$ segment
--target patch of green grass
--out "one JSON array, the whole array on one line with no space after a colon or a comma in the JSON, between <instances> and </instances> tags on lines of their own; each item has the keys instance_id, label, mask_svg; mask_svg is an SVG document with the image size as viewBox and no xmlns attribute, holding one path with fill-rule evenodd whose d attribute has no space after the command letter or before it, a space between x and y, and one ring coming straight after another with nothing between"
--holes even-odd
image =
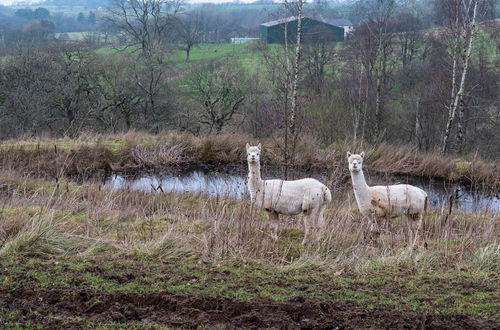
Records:
<instances>
[{"instance_id":1,"label":"patch of green grass","mask_svg":"<svg viewBox=\"0 0 500 330\"><path fill-rule=\"evenodd\" d=\"M471 165L471 162L462 160L455 162L455 169L459 176L466 174L468 170Z\"/></svg>"},{"instance_id":2,"label":"patch of green grass","mask_svg":"<svg viewBox=\"0 0 500 330\"><path fill-rule=\"evenodd\" d=\"M245 44L234 45L229 43L224 44L200 44L196 46L191 50L190 55L190 60L187 64L185 61L185 51L179 50L175 50L168 58L170 62L174 64L185 68L191 66L191 65L201 61L208 61L222 59L226 58L230 58L234 56L244 49Z\"/></svg>"},{"instance_id":3,"label":"patch of green grass","mask_svg":"<svg viewBox=\"0 0 500 330\"><path fill-rule=\"evenodd\" d=\"M167 56L167 60L176 67L181 69L188 70L194 66L204 62L214 61L215 60L231 62L235 62L241 65L241 66L247 74L252 74L259 73L265 65L262 51L253 46L251 42L241 44L233 44L229 43L213 44L201 44L194 46L190 52L189 62L185 62L186 52L181 50L182 46L174 46L174 50ZM135 48L128 48L102 47L95 52L100 55L104 55L116 54L122 52L132 52ZM274 49L281 46L273 44L267 46Z\"/></svg>"},{"instance_id":4,"label":"patch of green grass","mask_svg":"<svg viewBox=\"0 0 500 330\"><path fill-rule=\"evenodd\" d=\"M6 323L2 323L0 329L18 330L22 330L43 329L43 327L39 325L34 325L29 322L4 322ZM2 320L1 315L2 317L1 310L0 312L0 321Z\"/></svg>"},{"instance_id":5,"label":"patch of green grass","mask_svg":"<svg viewBox=\"0 0 500 330\"><path fill-rule=\"evenodd\" d=\"M391 306L397 309L431 313L462 313L475 315L486 318L494 317L500 305L497 297L500 291L500 285L490 280L491 273L483 272L471 273L456 271L435 271L429 274L417 274L394 269L389 271L378 271L360 276L354 273L335 277L330 270L313 268L294 269L233 261L211 262L203 262L194 257L181 258L160 264L155 258L148 259L126 258L119 256L82 260L73 257L55 260L30 259L22 262L13 259L8 263L2 265L4 269L0 276L0 285L11 285L29 281L42 288L54 286L76 286L108 291L119 290L134 292L144 292L164 290L176 294L202 294L235 298L246 300L259 297L268 297L275 300L287 300L295 296L302 296L314 299L327 299L354 303L368 308L382 305Z\"/></svg>"}]
</instances>

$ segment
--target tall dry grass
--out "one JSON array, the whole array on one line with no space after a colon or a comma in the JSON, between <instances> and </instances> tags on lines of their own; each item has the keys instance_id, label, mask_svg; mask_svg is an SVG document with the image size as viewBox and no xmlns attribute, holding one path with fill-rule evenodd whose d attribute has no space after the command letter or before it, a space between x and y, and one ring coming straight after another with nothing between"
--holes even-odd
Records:
<instances>
[{"instance_id":1,"label":"tall dry grass","mask_svg":"<svg viewBox=\"0 0 500 330\"><path fill-rule=\"evenodd\" d=\"M450 214L432 209L427 216L420 248L414 250L410 248L410 228L405 218L397 219L387 224L376 242L366 239L367 224L356 211L352 199L336 199L327 207L325 227L321 230L321 240L304 245L300 244L303 233L299 219L291 217L283 218L279 239L276 243L270 236L272 231L266 216L247 201L239 202L227 199L159 193L154 194L125 190L112 191L97 184L87 184L79 186L64 182L52 183L19 176L14 172L0 174L0 237L0 256L23 253L72 254L121 253L134 254L160 258L187 253L213 260L232 258L276 265L297 267L313 264L331 268L346 268L359 272L386 267L408 268L420 270L436 267L466 268L470 267L499 271L498 259L500 228L498 215L476 215L457 211Z\"/></svg>"},{"instance_id":2,"label":"tall dry grass","mask_svg":"<svg viewBox=\"0 0 500 330\"><path fill-rule=\"evenodd\" d=\"M198 137L184 133L166 132L159 135L151 135L133 131L126 134L116 135L84 135L78 139L48 140L7 141L0 144L0 166L2 170L13 170L23 174L37 177L52 178L76 175L82 176L105 175L112 170L119 170L144 167L167 166L181 166L187 163L206 163L219 164L238 163L245 165L245 144L262 142L263 150L262 161L266 164L280 165L284 163L282 142L276 139L264 139L258 140L245 135L225 134L202 136ZM367 170L389 174L401 174L442 178L470 183L480 183L493 190L500 190L500 173L495 162L482 160L474 156L459 158L451 156L443 156L436 153L420 153L415 146L396 146L385 144L374 145L360 144L355 145L350 141L341 141L328 146L321 146L318 141L310 137L300 138L293 164L298 167L313 168L334 173L337 180L334 185L347 181L349 176L346 166L346 151L355 152L365 151L367 157L365 164Z\"/></svg>"}]
</instances>

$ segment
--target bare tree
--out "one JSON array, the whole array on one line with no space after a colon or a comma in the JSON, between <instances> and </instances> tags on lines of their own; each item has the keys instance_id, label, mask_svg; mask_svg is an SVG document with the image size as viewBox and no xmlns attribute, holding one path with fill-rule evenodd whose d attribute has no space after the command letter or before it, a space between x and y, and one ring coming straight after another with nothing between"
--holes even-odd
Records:
<instances>
[{"instance_id":1,"label":"bare tree","mask_svg":"<svg viewBox=\"0 0 500 330\"><path fill-rule=\"evenodd\" d=\"M183 49L186 53L185 62L189 62L190 51L193 47L201 42L202 30L201 21L200 17L201 13L197 12L185 15L179 18L176 25L176 29L178 34L179 41L183 44Z\"/></svg>"},{"instance_id":2,"label":"bare tree","mask_svg":"<svg viewBox=\"0 0 500 330\"><path fill-rule=\"evenodd\" d=\"M97 99L92 111L91 115L103 129L116 131L122 128L128 131L133 125L137 125L138 115L138 111L137 106L140 102L142 93L138 88L135 80L125 68L132 66L129 61L133 59L117 55L107 55L106 58L100 60L95 71L99 72L98 79L98 83L96 86L99 90L101 97Z\"/></svg>"},{"instance_id":3,"label":"bare tree","mask_svg":"<svg viewBox=\"0 0 500 330\"><path fill-rule=\"evenodd\" d=\"M350 109L352 118L353 138L355 142L359 139L364 141L365 129L366 125L369 91L368 74L364 65L360 48L351 43L349 48L345 51L343 55L346 60L346 66L343 67L342 72L342 82L341 97L343 101L348 107Z\"/></svg>"},{"instance_id":4,"label":"bare tree","mask_svg":"<svg viewBox=\"0 0 500 330\"><path fill-rule=\"evenodd\" d=\"M375 80L375 109L374 113L375 117L375 137L378 138L382 135L382 114L384 110L385 102L385 95L388 89L389 77L391 69L391 58L393 43L393 35L390 25L395 8L395 0L378 0L371 6L360 8L361 11L366 11L367 19L356 29L356 38L360 38L362 42L359 43L360 48L363 52L365 69L371 80Z\"/></svg>"},{"instance_id":5,"label":"bare tree","mask_svg":"<svg viewBox=\"0 0 500 330\"><path fill-rule=\"evenodd\" d=\"M451 53L452 61L451 101L448 107L448 116L441 145L441 153L443 154L447 152L449 148L449 139L454 121L459 107L459 116L457 132L457 142L460 146L463 138L463 124L464 98L466 78L468 73L473 40L476 27L476 19L478 4L479 0L447 0L441 2L442 9L441 13L446 14L446 35Z\"/></svg>"},{"instance_id":6,"label":"bare tree","mask_svg":"<svg viewBox=\"0 0 500 330\"><path fill-rule=\"evenodd\" d=\"M26 39L30 42L38 43L45 42L49 37L49 35L53 34L55 30L55 24L51 20L45 19L40 19L42 20L37 20L29 22L23 27L23 31Z\"/></svg>"},{"instance_id":7,"label":"bare tree","mask_svg":"<svg viewBox=\"0 0 500 330\"><path fill-rule=\"evenodd\" d=\"M168 50L167 45L168 38L175 21L176 16L180 10L181 0L114 0L108 10L108 15L105 20L119 29L124 36L128 46L140 50L141 57L137 57L131 69L137 85L143 94L143 112L145 118L151 118L152 131L158 132L161 116L159 102L160 91L165 90L168 70L165 59Z\"/></svg>"},{"instance_id":8,"label":"bare tree","mask_svg":"<svg viewBox=\"0 0 500 330\"><path fill-rule=\"evenodd\" d=\"M335 54L334 44L326 40L319 40L316 42L311 42L304 45L303 56L304 79L305 85L311 87L318 96L325 89L325 82L327 75L327 66L332 64Z\"/></svg>"},{"instance_id":9,"label":"bare tree","mask_svg":"<svg viewBox=\"0 0 500 330\"><path fill-rule=\"evenodd\" d=\"M423 42L423 35L421 31L422 27L422 23L418 17L410 13L402 13L397 16L393 29L395 30L399 46L399 51L403 67L407 67L415 58L420 47Z\"/></svg>"},{"instance_id":10,"label":"bare tree","mask_svg":"<svg viewBox=\"0 0 500 330\"><path fill-rule=\"evenodd\" d=\"M212 62L211 64L194 73L188 81L195 95L196 100L202 105L200 116L200 122L209 126L209 134L215 129L217 133L221 132L225 124L231 120L235 113L237 113L245 98L244 92L241 87L241 81L242 71L228 65L224 66Z\"/></svg>"},{"instance_id":11,"label":"bare tree","mask_svg":"<svg viewBox=\"0 0 500 330\"><path fill-rule=\"evenodd\" d=\"M294 63L292 72L291 89L291 97L290 128L290 132L291 136L295 138L296 134L296 120L298 108L297 102L299 77L300 68L301 52L302 25L304 0L297 0L296 2L287 4L294 6L293 10L296 11L297 26L296 31L296 35L297 37L295 45L295 52Z\"/></svg>"},{"instance_id":12,"label":"bare tree","mask_svg":"<svg viewBox=\"0 0 500 330\"><path fill-rule=\"evenodd\" d=\"M151 58L158 52L159 48L165 47L165 35L169 27L172 27L176 14L180 11L181 1L177 0L113 0L108 10L108 14L103 20L116 27L121 33L125 35L127 42L127 46L138 46L142 53L146 58Z\"/></svg>"},{"instance_id":13,"label":"bare tree","mask_svg":"<svg viewBox=\"0 0 500 330\"><path fill-rule=\"evenodd\" d=\"M88 115L99 95L96 89L97 81L97 75L92 69L93 55L78 49L62 49L53 47L44 49L29 49L13 56L6 64L7 68L3 71L1 82L2 96L5 100L5 111L3 120L7 121L10 130L13 134L32 133L40 133L44 131L59 135L68 135L73 136L79 133L80 129L88 122Z\"/></svg>"},{"instance_id":14,"label":"bare tree","mask_svg":"<svg viewBox=\"0 0 500 330\"><path fill-rule=\"evenodd\" d=\"M301 67L302 45L302 27L304 0L297 0L292 2L284 1L284 11L289 17L291 13L292 19L282 19L283 35L283 49L277 53L269 52L265 55L265 59L269 67L272 68L273 75L272 79L276 89L277 101L281 103L283 111L284 125L284 144L282 148L284 159L284 175L287 180L288 176L288 170L295 156L295 151L298 138L297 120L300 114L299 111L298 96ZM294 51L290 49L290 42L294 43Z\"/></svg>"}]
</instances>

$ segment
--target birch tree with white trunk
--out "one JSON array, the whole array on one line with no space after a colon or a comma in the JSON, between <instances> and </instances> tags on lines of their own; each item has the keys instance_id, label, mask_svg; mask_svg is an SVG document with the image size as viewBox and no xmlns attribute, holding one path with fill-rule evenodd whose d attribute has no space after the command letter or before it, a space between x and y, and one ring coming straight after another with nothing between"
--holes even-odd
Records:
<instances>
[{"instance_id":1,"label":"birch tree with white trunk","mask_svg":"<svg viewBox=\"0 0 500 330\"><path fill-rule=\"evenodd\" d=\"M478 4L479 0L447 0L445 5L448 15L447 33L451 40L452 58L452 76L451 101L448 107L448 115L441 145L441 154L445 154L449 150L451 133L458 109L457 144L460 146L463 142L463 129L464 99L466 79L469 70L471 53L476 26L476 19Z\"/></svg>"}]
</instances>

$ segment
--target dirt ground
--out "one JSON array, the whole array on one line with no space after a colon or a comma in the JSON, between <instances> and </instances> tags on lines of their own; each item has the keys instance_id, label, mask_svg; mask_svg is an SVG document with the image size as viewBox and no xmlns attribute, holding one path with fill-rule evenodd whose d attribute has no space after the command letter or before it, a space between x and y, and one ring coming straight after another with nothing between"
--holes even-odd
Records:
<instances>
[{"instance_id":1,"label":"dirt ground","mask_svg":"<svg viewBox=\"0 0 500 330\"><path fill-rule=\"evenodd\" d=\"M0 307L5 311L19 311L16 315L2 322L17 322L41 325L45 328L81 328L86 325L114 322L125 324L131 322L141 322L147 328L157 325L186 328L208 327L213 328L271 328L338 329L498 329L500 323L481 319L467 315L430 315L410 311L402 312L387 308L376 308L368 311L343 302L314 300L301 297L295 297L283 303L264 298L247 301L198 295L176 295L164 292L138 293L119 291L95 291L91 289L72 287L55 287L44 290L25 286L21 287L0 287Z\"/></svg>"}]
</instances>

